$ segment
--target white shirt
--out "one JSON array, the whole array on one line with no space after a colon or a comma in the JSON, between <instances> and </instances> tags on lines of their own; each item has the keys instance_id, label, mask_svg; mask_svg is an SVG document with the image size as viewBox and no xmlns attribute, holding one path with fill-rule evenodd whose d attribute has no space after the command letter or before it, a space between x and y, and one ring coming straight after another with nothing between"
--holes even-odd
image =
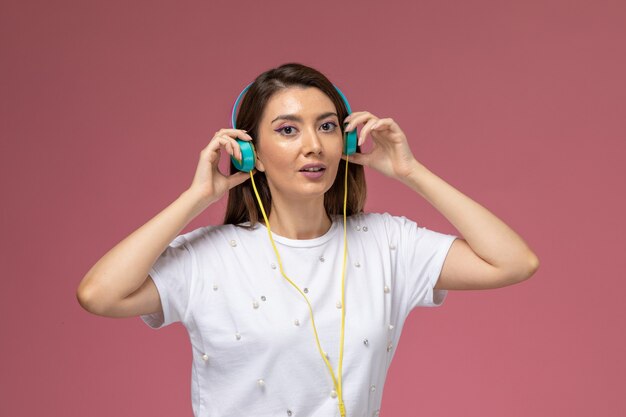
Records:
<instances>
[{"instance_id":1,"label":"white shirt","mask_svg":"<svg viewBox=\"0 0 626 417\"><path fill-rule=\"evenodd\" d=\"M258 224L252 229L228 225L203 227L177 237L157 260L149 272L161 296L163 313L140 316L144 322L155 329L180 321L188 330L193 352L191 395L194 415L212 417L237 416L339 416L338 400L330 373L318 350L306 300L280 273L277 259L264 224ZM407 315L416 306L440 306L448 291L433 289L455 236L431 231L406 218L387 214L368 213L348 217L347 226L348 251L345 280L345 305L341 305L341 269L343 261L343 215L335 216L331 228L321 237L295 241L272 233L285 273L306 294L312 307L320 343L337 377L341 326L341 309L346 308L342 381L343 396L347 417L379 415L384 383Z\"/></svg>"}]
</instances>

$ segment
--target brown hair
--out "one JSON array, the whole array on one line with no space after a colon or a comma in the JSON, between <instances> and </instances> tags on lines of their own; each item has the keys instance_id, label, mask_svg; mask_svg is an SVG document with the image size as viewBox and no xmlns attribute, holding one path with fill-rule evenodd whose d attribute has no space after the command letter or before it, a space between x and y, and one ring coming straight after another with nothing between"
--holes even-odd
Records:
<instances>
[{"instance_id":1,"label":"brown hair","mask_svg":"<svg viewBox=\"0 0 626 417\"><path fill-rule=\"evenodd\" d=\"M297 63L287 63L260 74L249 87L241 101L236 120L236 128L247 130L255 146L261 117L268 100L279 90L295 86L308 87L316 87L328 96L335 105L343 134L343 122L348 112L343 100L331 82L320 72L310 67ZM223 224L237 224L249 221L252 227L263 217L255 196L251 181L247 180L229 191L227 206ZM352 163L348 165L348 192L346 210L348 216L362 212L366 197L366 184L363 166ZM346 160L341 159L334 183L324 196L324 206L328 216L343 213L344 176ZM254 178L260 198L268 216L271 209L271 195L265 173L256 170ZM238 172L231 160L230 167L230 175Z\"/></svg>"}]
</instances>

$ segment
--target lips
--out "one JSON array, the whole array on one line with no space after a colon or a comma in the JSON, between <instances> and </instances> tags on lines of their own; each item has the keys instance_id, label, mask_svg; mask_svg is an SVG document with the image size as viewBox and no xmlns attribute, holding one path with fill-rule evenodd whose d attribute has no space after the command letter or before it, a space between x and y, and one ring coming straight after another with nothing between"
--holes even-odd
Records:
<instances>
[{"instance_id":1,"label":"lips","mask_svg":"<svg viewBox=\"0 0 626 417\"><path fill-rule=\"evenodd\" d=\"M322 171L326 169L326 166L323 164L317 163L315 164L307 164L302 167L301 167L300 171L311 172L318 172Z\"/></svg>"}]
</instances>

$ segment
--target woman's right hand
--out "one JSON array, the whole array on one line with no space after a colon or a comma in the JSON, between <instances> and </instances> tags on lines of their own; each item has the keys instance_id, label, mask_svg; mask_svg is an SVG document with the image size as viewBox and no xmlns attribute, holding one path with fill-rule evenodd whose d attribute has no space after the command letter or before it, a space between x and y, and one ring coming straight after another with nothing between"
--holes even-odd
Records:
<instances>
[{"instance_id":1,"label":"woman's right hand","mask_svg":"<svg viewBox=\"0 0 626 417\"><path fill-rule=\"evenodd\" d=\"M246 172L238 172L232 175L227 176L221 173L219 169L219 164L221 152L221 148L225 148L229 155L234 155L236 159L241 160L241 151L235 137L247 141L251 141L252 137L243 130L237 129L219 129L215 134L208 144L200 153L200 158L192 184L188 191L204 202L207 206L217 201L230 189L242 183L251 176Z\"/></svg>"}]
</instances>

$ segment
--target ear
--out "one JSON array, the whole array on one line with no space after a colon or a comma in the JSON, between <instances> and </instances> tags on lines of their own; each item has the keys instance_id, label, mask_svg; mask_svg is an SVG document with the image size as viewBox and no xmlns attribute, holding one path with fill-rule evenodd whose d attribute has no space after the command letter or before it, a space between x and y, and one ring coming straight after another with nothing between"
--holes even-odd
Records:
<instances>
[{"instance_id":1,"label":"ear","mask_svg":"<svg viewBox=\"0 0 626 417\"><path fill-rule=\"evenodd\" d=\"M263 163L258 156L258 154L256 154L255 167L259 172L265 172L265 168Z\"/></svg>"}]
</instances>

